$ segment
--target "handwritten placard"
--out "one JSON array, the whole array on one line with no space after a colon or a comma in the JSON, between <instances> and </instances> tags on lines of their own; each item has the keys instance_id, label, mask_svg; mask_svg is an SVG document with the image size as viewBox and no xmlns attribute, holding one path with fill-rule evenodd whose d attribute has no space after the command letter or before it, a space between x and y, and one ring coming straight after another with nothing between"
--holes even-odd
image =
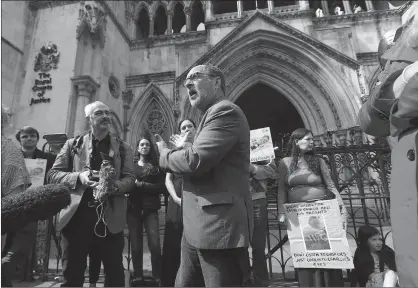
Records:
<instances>
[{"instance_id":1,"label":"handwritten placard","mask_svg":"<svg viewBox=\"0 0 418 288\"><path fill-rule=\"evenodd\" d=\"M275 159L275 155L274 150L272 139L269 126L264 128L262 128L250 131L250 161L255 162Z\"/></svg>"},{"instance_id":2,"label":"handwritten placard","mask_svg":"<svg viewBox=\"0 0 418 288\"><path fill-rule=\"evenodd\" d=\"M30 176L32 185L30 186L33 187L38 187L43 185L46 171L47 160L43 159L25 159L26 166Z\"/></svg>"},{"instance_id":3,"label":"handwritten placard","mask_svg":"<svg viewBox=\"0 0 418 288\"><path fill-rule=\"evenodd\" d=\"M340 269L352 269L353 265L351 253L346 236L346 233L342 226L339 205L336 199L306 203L302 203L284 204L285 212L288 220L287 227L291 249L291 253L295 268L317 268Z\"/></svg>"}]
</instances>

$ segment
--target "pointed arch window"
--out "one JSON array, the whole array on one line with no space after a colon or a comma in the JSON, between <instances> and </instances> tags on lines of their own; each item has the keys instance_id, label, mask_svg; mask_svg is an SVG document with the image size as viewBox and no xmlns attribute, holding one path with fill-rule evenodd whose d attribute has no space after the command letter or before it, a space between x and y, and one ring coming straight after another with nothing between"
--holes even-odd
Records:
<instances>
[{"instance_id":1,"label":"pointed arch window","mask_svg":"<svg viewBox=\"0 0 418 288\"><path fill-rule=\"evenodd\" d=\"M205 15L203 10L203 6L201 2L202 1L194 1L192 2L191 11L191 30L193 31L197 31L200 24L203 24L204 26L205 19Z\"/></svg>"},{"instance_id":2,"label":"pointed arch window","mask_svg":"<svg viewBox=\"0 0 418 288\"><path fill-rule=\"evenodd\" d=\"M166 33L167 27L167 17L165 8L161 5L157 8L155 15L154 24L154 35L163 35Z\"/></svg>"},{"instance_id":3,"label":"pointed arch window","mask_svg":"<svg viewBox=\"0 0 418 288\"><path fill-rule=\"evenodd\" d=\"M136 39L148 38L149 37L149 33L150 21L148 13L146 9L146 8L143 7L138 14L138 18L136 24Z\"/></svg>"},{"instance_id":4,"label":"pointed arch window","mask_svg":"<svg viewBox=\"0 0 418 288\"><path fill-rule=\"evenodd\" d=\"M225 0L213 0L212 2L214 14L220 14L227 13L238 12L237 3L237 1Z\"/></svg>"},{"instance_id":5,"label":"pointed arch window","mask_svg":"<svg viewBox=\"0 0 418 288\"><path fill-rule=\"evenodd\" d=\"M172 21L172 25L173 33L180 33L182 28L182 27L186 25L186 17L184 11L184 6L179 2L177 2L174 7L173 17Z\"/></svg>"},{"instance_id":6,"label":"pointed arch window","mask_svg":"<svg viewBox=\"0 0 418 288\"><path fill-rule=\"evenodd\" d=\"M273 1L274 7L279 7L295 5L297 4L296 1L297 0L275 0ZM311 1L318 2L320 5L321 1L317 0L311 0L308 2L313 2ZM312 7L311 5L310 7Z\"/></svg>"}]
</instances>

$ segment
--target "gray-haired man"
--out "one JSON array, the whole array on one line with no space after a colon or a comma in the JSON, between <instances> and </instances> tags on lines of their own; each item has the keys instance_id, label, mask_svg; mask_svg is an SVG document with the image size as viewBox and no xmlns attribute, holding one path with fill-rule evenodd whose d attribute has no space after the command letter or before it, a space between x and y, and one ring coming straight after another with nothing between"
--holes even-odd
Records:
<instances>
[{"instance_id":1,"label":"gray-haired man","mask_svg":"<svg viewBox=\"0 0 418 288\"><path fill-rule=\"evenodd\" d=\"M106 277L105 284L111 287L124 287L124 278L123 257L124 239L123 230L126 225L126 213L127 205L125 196L134 186L133 163L132 150L125 142L109 132L111 120L110 111L106 105L98 101L85 106L85 113L91 129L86 135L68 140L65 144L48 174L50 183L62 183L67 182L72 186L71 205L65 209L61 211L57 229L62 229L62 262L64 281L61 287L82 287L84 283L84 275L88 253L93 245L99 249ZM102 197L94 196L93 190L101 187L98 183L98 172L104 159L102 159L102 155L113 164L106 173L115 174L113 185L107 186L115 188L103 191Z\"/></svg>"}]
</instances>

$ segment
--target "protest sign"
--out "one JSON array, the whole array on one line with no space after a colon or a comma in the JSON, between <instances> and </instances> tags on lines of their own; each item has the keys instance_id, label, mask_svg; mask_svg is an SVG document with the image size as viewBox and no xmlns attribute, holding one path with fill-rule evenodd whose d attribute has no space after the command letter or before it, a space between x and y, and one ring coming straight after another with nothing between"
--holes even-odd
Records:
<instances>
[{"instance_id":1,"label":"protest sign","mask_svg":"<svg viewBox=\"0 0 418 288\"><path fill-rule=\"evenodd\" d=\"M31 187L38 187L43 185L44 184L44 180L46 169L47 160L45 159L25 159L26 166L28 171L31 178L31 183L32 183Z\"/></svg>"},{"instance_id":2,"label":"protest sign","mask_svg":"<svg viewBox=\"0 0 418 288\"><path fill-rule=\"evenodd\" d=\"M274 147L273 146L272 139L269 126L265 128L262 128L250 131L250 162L256 162L266 160L270 160L275 159Z\"/></svg>"},{"instance_id":3,"label":"protest sign","mask_svg":"<svg viewBox=\"0 0 418 288\"><path fill-rule=\"evenodd\" d=\"M291 250L292 257L295 268L314 268L337 269L354 269L350 248L346 237L346 233L341 224L341 218L339 206L337 199L312 202L310 203L296 203L284 205L286 214L288 221L287 227Z\"/></svg>"}]
</instances>

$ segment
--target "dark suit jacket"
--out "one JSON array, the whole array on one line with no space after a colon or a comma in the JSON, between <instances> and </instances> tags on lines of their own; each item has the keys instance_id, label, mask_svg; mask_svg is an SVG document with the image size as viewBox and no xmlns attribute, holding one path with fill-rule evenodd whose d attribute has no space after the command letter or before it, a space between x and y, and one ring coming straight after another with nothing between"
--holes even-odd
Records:
<instances>
[{"instance_id":1,"label":"dark suit jacket","mask_svg":"<svg viewBox=\"0 0 418 288\"><path fill-rule=\"evenodd\" d=\"M90 155L92 151L92 146L91 133L84 135L83 143L73 158L73 167L71 172L70 167L71 148L73 147L74 138L67 140L57 157L55 162L48 174L49 183L61 183L68 182L71 186L71 204L60 212L59 219L56 230L60 230L66 226L76 211L83 195L86 189L78 179L80 172L87 170L90 165ZM133 160L132 149L124 142L125 158L123 168L121 165L120 145L115 136L111 134L111 148L114 152L114 166L116 173L116 184L119 189L118 194L113 196L113 205L110 204L105 215L105 220L111 233L117 233L122 231L126 225L126 218L127 202L124 194L132 190L135 186L134 182L135 178L133 174Z\"/></svg>"},{"instance_id":2,"label":"dark suit jacket","mask_svg":"<svg viewBox=\"0 0 418 288\"><path fill-rule=\"evenodd\" d=\"M189 244L200 249L220 249L244 247L248 247L252 235L253 223L253 217L252 202L248 187L250 155L250 131L246 117L240 108L228 100L221 100L209 108L204 115L198 128L193 145L186 149L174 151L163 149L160 158L160 167L171 172L183 174L183 213L184 235Z\"/></svg>"},{"instance_id":3,"label":"dark suit jacket","mask_svg":"<svg viewBox=\"0 0 418 288\"><path fill-rule=\"evenodd\" d=\"M375 136L388 136L391 134L389 122L390 112L396 100L393 90L393 85L395 81L402 73L404 68L416 61L418 61L418 49L416 48L405 47L401 42L396 42L394 46L381 57L388 61L384 70L378 77L378 83L373 88L367 101L363 105L360 110L358 117L359 124L363 131L367 134Z\"/></svg>"}]
</instances>

